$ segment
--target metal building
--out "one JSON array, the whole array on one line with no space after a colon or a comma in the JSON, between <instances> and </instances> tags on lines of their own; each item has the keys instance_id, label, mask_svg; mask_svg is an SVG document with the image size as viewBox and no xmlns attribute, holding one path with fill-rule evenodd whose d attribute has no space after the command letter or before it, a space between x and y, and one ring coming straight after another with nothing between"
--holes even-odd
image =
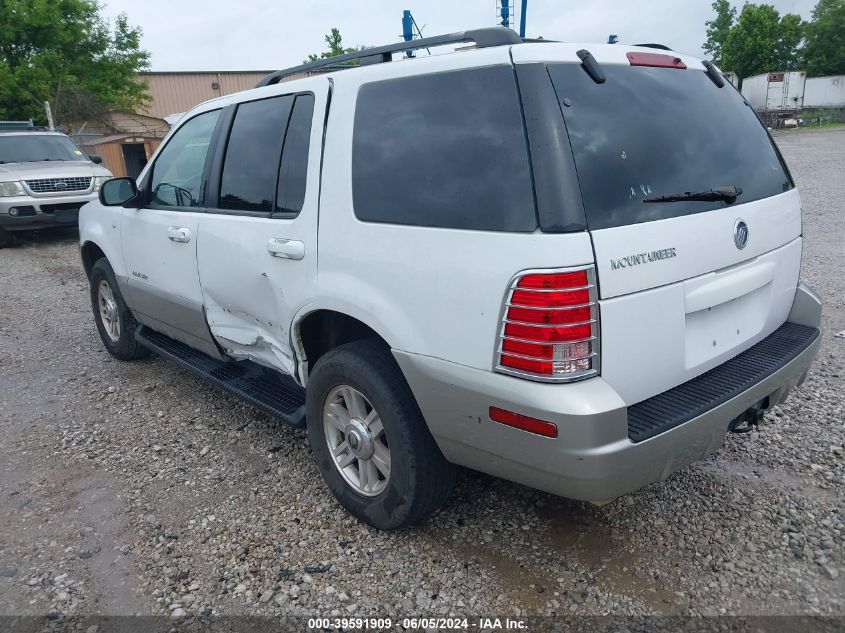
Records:
<instances>
[{"instance_id":1,"label":"metal building","mask_svg":"<svg viewBox=\"0 0 845 633\"><path fill-rule=\"evenodd\" d=\"M253 88L258 81L275 70L214 71L141 72L138 78L146 82L151 99L150 104L145 108L141 109L139 113L162 120L169 115L184 112L205 101L218 97Z\"/></svg>"}]
</instances>

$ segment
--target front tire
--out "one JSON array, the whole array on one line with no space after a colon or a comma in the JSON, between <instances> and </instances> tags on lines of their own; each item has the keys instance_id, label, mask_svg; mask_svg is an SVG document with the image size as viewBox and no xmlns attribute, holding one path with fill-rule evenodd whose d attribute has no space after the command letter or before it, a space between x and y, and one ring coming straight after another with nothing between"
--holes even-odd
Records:
<instances>
[{"instance_id":1,"label":"front tire","mask_svg":"<svg viewBox=\"0 0 845 633\"><path fill-rule=\"evenodd\" d=\"M101 258L93 265L89 278L91 302L97 329L104 345L110 354L121 360L134 360L148 355L149 351L137 343L134 336L136 330L139 326L123 298L111 266L105 258Z\"/></svg>"},{"instance_id":2,"label":"front tire","mask_svg":"<svg viewBox=\"0 0 845 633\"><path fill-rule=\"evenodd\" d=\"M329 488L343 507L359 520L381 530L392 530L419 522L442 505L448 497L454 483L455 467L446 461L431 435L410 389L388 348L380 340L368 339L345 344L328 352L320 358L309 378L306 397L308 435L316 463Z\"/></svg>"}]
</instances>

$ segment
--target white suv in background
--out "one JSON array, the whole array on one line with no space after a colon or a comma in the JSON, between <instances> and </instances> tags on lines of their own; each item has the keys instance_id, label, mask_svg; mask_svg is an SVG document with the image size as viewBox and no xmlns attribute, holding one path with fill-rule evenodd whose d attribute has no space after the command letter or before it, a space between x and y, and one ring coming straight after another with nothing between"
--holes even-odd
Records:
<instances>
[{"instance_id":1,"label":"white suv in background","mask_svg":"<svg viewBox=\"0 0 845 633\"><path fill-rule=\"evenodd\" d=\"M564 496L602 503L657 480L717 450L727 430L746 430L804 378L819 345L820 300L799 278L802 238L800 197L778 150L750 107L709 62L651 47L524 42L508 29L483 29L415 41L413 49L472 41L476 50L389 62L412 46L404 42L273 73L255 89L207 102L185 115L136 182L126 178L109 181L80 215L81 245L98 331L110 353L129 360L153 350L295 425L306 425L317 466L334 495L356 518L387 530L421 520L446 500L458 464ZM279 81L304 72L319 73L303 79Z\"/></svg>"}]
</instances>

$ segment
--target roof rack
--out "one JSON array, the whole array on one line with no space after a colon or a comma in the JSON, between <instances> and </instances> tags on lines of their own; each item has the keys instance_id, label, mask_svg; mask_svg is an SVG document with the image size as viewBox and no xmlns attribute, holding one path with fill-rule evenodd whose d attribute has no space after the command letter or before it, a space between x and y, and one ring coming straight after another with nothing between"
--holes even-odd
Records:
<instances>
[{"instance_id":1,"label":"roof rack","mask_svg":"<svg viewBox=\"0 0 845 633\"><path fill-rule=\"evenodd\" d=\"M377 63L391 62L393 54L413 50L417 50L441 45L474 42L477 48L483 48L523 43L523 41L515 31L505 27L489 27L406 41L362 50L351 53L318 60L272 73L261 80L255 87L262 87L279 83L284 77L318 70L324 72L328 72Z\"/></svg>"},{"instance_id":2,"label":"roof rack","mask_svg":"<svg viewBox=\"0 0 845 633\"><path fill-rule=\"evenodd\" d=\"M29 130L37 129L32 120L17 121L5 120L0 122L0 130L13 131L31 131Z\"/></svg>"}]
</instances>

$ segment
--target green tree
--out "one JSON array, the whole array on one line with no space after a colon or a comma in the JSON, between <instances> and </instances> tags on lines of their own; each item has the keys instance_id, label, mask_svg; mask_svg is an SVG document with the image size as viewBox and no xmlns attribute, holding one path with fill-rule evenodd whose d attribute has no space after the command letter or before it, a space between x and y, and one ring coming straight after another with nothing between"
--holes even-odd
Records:
<instances>
[{"instance_id":1,"label":"green tree","mask_svg":"<svg viewBox=\"0 0 845 633\"><path fill-rule=\"evenodd\" d=\"M805 45L803 51L803 61L809 76L841 75L845 73L845 0L820 0L813 11L812 21L807 24L805 30Z\"/></svg>"},{"instance_id":2,"label":"green tree","mask_svg":"<svg viewBox=\"0 0 845 633\"><path fill-rule=\"evenodd\" d=\"M148 68L149 54L140 47L141 30L130 26L125 15L119 15L113 24L107 23L100 14L101 7L96 0L0 0L0 119L33 119L41 123L47 122L42 102L49 101L57 124L93 116L106 110L119 109L132 110L149 100L146 85L137 81L136 72Z\"/></svg>"},{"instance_id":3,"label":"green tree","mask_svg":"<svg viewBox=\"0 0 845 633\"><path fill-rule=\"evenodd\" d=\"M721 66L722 60L722 48L730 32L736 18L736 9L731 6L729 0L715 0L711 6L716 15L713 19L706 22L706 28L707 40L702 46L703 50L709 55L715 64Z\"/></svg>"},{"instance_id":4,"label":"green tree","mask_svg":"<svg viewBox=\"0 0 845 633\"><path fill-rule=\"evenodd\" d=\"M791 70L799 69L801 62L801 44L804 34L805 24L799 15L793 14L785 14L780 19L779 26L780 34L775 43L774 58L780 65L782 69Z\"/></svg>"},{"instance_id":5,"label":"green tree","mask_svg":"<svg viewBox=\"0 0 845 633\"><path fill-rule=\"evenodd\" d=\"M781 16L773 6L765 4L745 4L736 23L731 29L722 47L722 69L736 72L742 78L777 70L792 70L798 67L800 56L800 46L804 26L799 16L792 14Z\"/></svg>"},{"instance_id":6,"label":"green tree","mask_svg":"<svg viewBox=\"0 0 845 633\"><path fill-rule=\"evenodd\" d=\"M842 0L819 0L814 8L812 12L812 20L816 21L831 9L835 8L842 4Z\"/></svg>"},{"instance_id":7,"label":"green tree","mask_svg":"<svg viewBox=\"0 0 845 633\"><path fill-rule=\"evenodd\" d=\"M321 59L326 59L340 55L359 51L367 48L363 46L344 48L342 44L342 37L338 28L333 27L330 34L326 35L324 38L328 46L329 50L318 54L309 54L306 62L312 62Z\"/></svg>"}]
</instances>

